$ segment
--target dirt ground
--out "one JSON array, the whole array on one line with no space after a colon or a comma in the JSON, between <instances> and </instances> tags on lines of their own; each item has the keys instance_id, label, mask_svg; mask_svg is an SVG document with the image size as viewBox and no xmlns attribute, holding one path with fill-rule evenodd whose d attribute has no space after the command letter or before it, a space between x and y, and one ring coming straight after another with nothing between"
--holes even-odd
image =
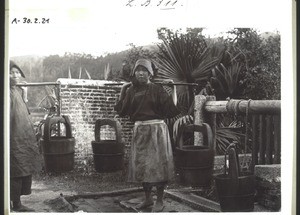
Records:
<instances>
[{"instance_id":1,"label":"dirt ground","mask_svg":"<svg viewBox=\"0 0 300 215\"><path fill-rule=\"evenodd\" d=\"M66 173L48 173L42 172L33 176L32 194L27 196L22 196L22 201L25 205L30 207L34 209L38 212L55 212L56 210L53 204L49 204L49 200L53 200L61 196L68 196L81 194L96 193L107 191L120 190L136 186L132 184L126 183L126 174L124 171L120 171L113 173L102 173L92 172L88 174L75 171L71 171Z\"/></svg>"},{"instance_id":2,"label":"dirt ground","mask_svg":"<svg viewBox=\"0 0 300 215\"><path fill-rule=\"evenodd\" d=\"M126 167L123 171L119 171L111 173L99 173L95 171L92 171L89 173L80 172L75 170L69 172L63 173L48 173L42 172L38 174L33 175L32 194L27 196L22 196L22 203L27 206L33 208L37 212L58 212L58 206L62 207L63 201L60 197L77 195L84 194L90 194L115 191L134 188L139 188L141 184L134 184L126 182ZM177 188L181 186L175 180L168 184L168 189ZM65 210L68 212L68 209Z\"/></svg>"},{"instance_id":3,"label":"dirt ground","mask_svg":"<svg viewBox=\"0 0 300 215\"><path fill-rule=\"evenodd\" d=\"M124 169L124 171L120 171L109 173L99 173L95 171L92 171L88 173L84 172L79 172L74 170L64 173L47 173L43 172L39 174L34 175L33 180L37 182L45 182L55 190L71 190L77 193L84 193L92 191L94 192L109 191L134 186L126 183L126 173Z\"/></svg>"},{"instance_id":4,"label":"dirt ground","mask_svg":"<svg viewBox=\"0 0 300 215\"><path fill-rule=\"evenodd\" d=\"M32 194L27 196L22 196L22 203L27 206L33 208L37 213L60 212L135 212L126 210L133 207L137 202L141 202L143 195L140 184L131 184L126 181L126 168L122 171L118 171L113 173L99 173L95 171L87 173L74 170L66 173L48 173L42 172L33 176ZM166 207L164 212L197 212L204 211L200 209L198 211L194 206L190 207L181 200L177 200L169 197L165 197ZM194 199L196 194L196 196L200 196L215 202L216 195L212 186L210 189L201 190L197 189L190 194ZM188 190L192 188L183 186L179 182L178 175L176 175L175 179L168 184L166 192L173 190ZM133 192L122 195L115 195L110 197L106 195L99 196L99 194L108 193L121 190L139 190L139 192ZM255 211L266 211L264 208L258 207L255 204ZM92 196L86 198L77 196ZM149 210L144 212L151 212L151 207ZM137 212L142 212L144 211L134 211ZM71 198L75 199L70 201Z\"/></svg>"}]
</instances>

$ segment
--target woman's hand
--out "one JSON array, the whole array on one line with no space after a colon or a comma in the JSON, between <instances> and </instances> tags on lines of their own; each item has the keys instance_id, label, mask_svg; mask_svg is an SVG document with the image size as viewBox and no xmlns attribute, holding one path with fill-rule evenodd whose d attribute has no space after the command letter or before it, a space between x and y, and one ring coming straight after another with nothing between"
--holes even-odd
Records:
<instances>
[{"instance_id":1,"label":"woman's hand","mask_svg":"<svg viewBox=\"0 0 300 215\"><path fill-rule=\"evenodd\" d=\"M173 85L172 95L172 99L176 107L177 105L177 100L178 102L177 96L177 92L176 87L177 86Z\"/></svg>"},{"instance_id":2,"label":"woman's hand","mask_svg":"<svg viewBox=\"0 0 300 215\"><path fill-rule=\"evenodd\" d=\"M172 91L171 95L172 93L172 98L173 102L175 105L176 107L177 103L177 99L178 101L177 96L177 94L176 85L171 85ZM174 84L174 81L170 79L168 79L168 82L172 84L173 82Z\"/></svg>"},{"instance_id":3,"label":"woman's hand","mask_svg":"<svg viewBox=\"0 0 300 215\"><path fill-rule=\"evenodd\" d=\"M20 86L20 88L22 91L22 96L25 103L29 102L28 101L28 99L27 94L28 94L27 91L28 93L27 86ZM22 82L19 83L21 84L27 84L27 82L26 81L22 81Z\"/></svg>"},{"instance_id":4,"label":"woman's hand","mask_svg":"<svg viewBox=\"0 0 300 215\"><path fill-rule=\"evenodd\" d=\"M121 89L121 91L120 95L119 100L123 100L125 97L126 93L128 89L132 84L131 82L127 83L124 83Z\"/></svg>"}]
</instances>

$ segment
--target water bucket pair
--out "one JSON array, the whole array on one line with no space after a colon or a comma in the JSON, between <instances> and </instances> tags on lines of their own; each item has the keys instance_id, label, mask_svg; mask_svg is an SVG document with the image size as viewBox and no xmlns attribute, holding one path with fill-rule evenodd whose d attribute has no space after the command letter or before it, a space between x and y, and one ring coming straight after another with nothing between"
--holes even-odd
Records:
<instances>
[{"instance_id":1,"label":"water bucket pair","mask_svg":"<svg viewBox=\"0 0 300 215\"><path fill-rule=\"evenodd\" d=\"M227 212L246 212L253 211L254 207L255 183L255 176L250 172L242 172L240 169L239 159L235 149L235 145L231 144L227 149L225 155L224 173L215 176L215 182L221 208L222 211ZM229 167L228 169L226 163L227 159L227 155L228 154Z\"/></svg>"},{"instance_id":2,"label":"water bucket pair","mask_svg":"<svg viewBox=\"0 0 300 215\"><path fill-rule=\"evenodd\" d=\"M56 172L60 173L69 171L74 169L74 164L75 140L72 136L71 124L68 116L59 116L47 117L45 121L44 128L44 134L40 141L42 149L42 153L44 158L45 168L45 172ZM58 134L56 132L60 133L61 124L64 124L65 128L65 136L56 135Z\"/></svg>"},{"instance_id":3,"label":"water bucket pair","mask_svg":"<svg viewBox=\"0 0 300 215\"><path fill-rule=\"evenodd\" d=\"M114 172L123 169L124 165L124 146L121 140L121 127L118 121L110 119L98 119L95 123L95 141L91 142L92 146L94 162L94 167L97 172ZM101 139L100 127L107 125L114 129L116 139Z\"/></svg>"}]
</instances>

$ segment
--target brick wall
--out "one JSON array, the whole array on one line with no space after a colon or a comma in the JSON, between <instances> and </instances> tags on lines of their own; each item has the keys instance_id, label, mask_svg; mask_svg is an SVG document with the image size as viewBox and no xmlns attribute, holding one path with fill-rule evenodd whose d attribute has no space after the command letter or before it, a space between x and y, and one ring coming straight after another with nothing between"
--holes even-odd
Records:
<instances>
[{"instance_id":1,"label":"brick wall","mask_svg":"<svg viewBox=\"0 0 300 215\"><path fill-rule=\"evenodd\" d=\"M61 83L61 89L60 93L61 99L61 114L69 116L71 122L73 135L76 141L75 150L75 168L92 168L92 161L93 163L91 143L94 139L94 126L97 119L109 118L118 120L122 126L121 137L122 135L122 141L126 147L125 148L125 160L128 156L128 150L131 140L133 123L126 118L119 118L117 114L114 110L114 106L119 96L121 85L115 85L116 82L97 80L66 79L58 79L58 82ZM102 139L114 139L115 137L113 128L102 126L100 133Z\"/></svg>"}]
</instances>

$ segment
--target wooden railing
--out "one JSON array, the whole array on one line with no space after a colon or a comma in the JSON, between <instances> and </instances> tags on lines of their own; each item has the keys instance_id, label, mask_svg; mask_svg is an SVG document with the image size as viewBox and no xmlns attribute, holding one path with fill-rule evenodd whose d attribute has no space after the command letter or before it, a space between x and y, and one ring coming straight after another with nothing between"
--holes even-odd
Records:
<instances>
[{"instance_id":1,"label":"wooden railing","mask_svg":"<svg viewBox=\"0 0 300 215\"><path fill-rule=\"evenodd\" d=\"M256 114L252 116L251 124L252 128L252 134L250 138L252 138L252 156L253 164L280 164L280 152L281 152L280 148L281 144L280 137L281 137L280 133L280 115L263 115L261 114L259 115Z\"/></svg>"},{"instance_id":2,"label":"wooden railing","mask_svg":"<svg viewBox=\"0 0 300 215\"><path fill-rule=\"evenodd\" d=\"M216 114L229 113L244 116L247 122L247 141L251 144L252 164L252 168L258 164L280 164L281 160L281 123L280 119L281 107L281 100L241 100L219 101L215 101L215 97L205 97L200 95L195 97L195 124L206 122L211 125L214 135L214 143L216 149L216 141L215 137L216 133Z\"/></svg>"}]
</instances>

